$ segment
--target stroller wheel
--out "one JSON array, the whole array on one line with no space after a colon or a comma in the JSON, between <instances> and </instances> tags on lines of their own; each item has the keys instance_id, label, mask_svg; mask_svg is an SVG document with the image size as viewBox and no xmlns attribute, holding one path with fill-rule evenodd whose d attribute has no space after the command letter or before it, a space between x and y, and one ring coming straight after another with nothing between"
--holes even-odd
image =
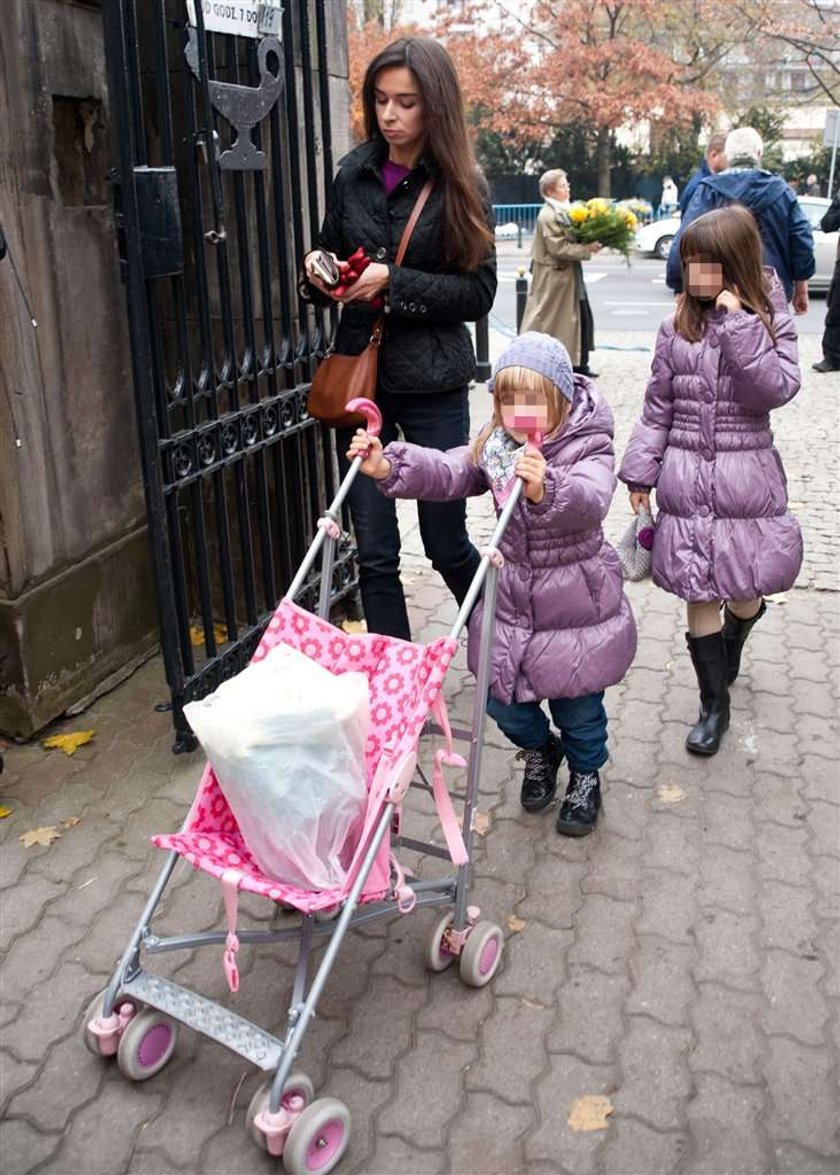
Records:
<instances>
[{"instance_id":1,"label":"stroller wheel","mask_svg":"<svg viewBox=\"0 0 840 1175\"><path fill-rule=\"evenodd\" d=\"M266 1137L263 1132L255 1127L254 1120L262 1111L268 1109L271 1089L273 1082L269 1079L261 1084L256 1090L246 1111L246 1127L252 1140L263 1150L268 1150ZM292 1098L297 1097L303 1100L302 1110L311 1105L314 1095L313 1083L304 1073L294 1073L287 1079L281 1101L288 1109L292 1107L288 1104Z\"/></svg>"},{"instance_id":2,"label":"stroller wheel","mask_svg":"<svg viewBox=\"0 0 840 1175\"><path fill-rule=\"evenodd\" d=\"M90 1030L89 1026L91 1021L100 1017L102 1013L102 1009L105 992L101 991L91 1000L85 1011L82 1023L82 1032L84 1044L93 1055L101 1058L102 1054L100 1048L98 1039Z\"/></svg>"},{"instance_id":3,"label":"stroller wheel","mask_svg":"<svg viewBox=\"0 0 840 1175\"><path fill-rule=\"evenodd\" d=\"M290 1130L283 1153L283 1162L287 1175L325 1175L339 1163L347 1148L350 1136L350 1112L343 1103L333 1098L323 1098L314 1102L304 1110Z\"/></svg>"},{"instance_id":4,"label":"stroller wheel","mask_svg":"<svg viewBox=\"0 0 840 1175\"><path fill-rule=\"evenodd\" d=\"M134 1011L133 1005L129 1001L119 1000L115 1006L115 1011L128 1011L130 1015L120 1016L120 1026L113 1035L112 1039L106 1044L90 1027L92 1021L100 1019L102 1015L105 992L104 990L93 997L85 1010L82 1026L82 1035L85 1046L93 1055L101 1059L113 1056L117 1051L119 1040Z\"/></svg>"},{"instance_id":5,"label":"stroller wheel","mask_svg":"<svg viewBox=\"0 0 840 1175\"><path fill-rule=\"evenodd\" d=\"M128 1024L120 1039L117 1055L117 1063L124 1076L133 1081L147 1080L160 1071L169 1061L173 1053L177 1037L177 1026L171 1018L152 1008L147 1007L140 1010Z\"/></svg>"},{"instance_id":6,"label":"stroller wheel","mask_svg":"<svg viewBox=\"0 0 840 1175\"><path fill-rule=\"evenodd\" d=\"M494 976L501 962L503 946L503 937L501 929L495 924L487 921L481 921L476 924L467 940L460 957L460 978L467 984L476 988L485 986Z\"/></svg>"},{"instance_id":7,"label":"stroller wheel","mask_svg":"<svg viewBox=\"0 0 840 1175\"><path fill-rule=\"evenodd\" d=\"M425 960L427 968L433 972L441 972L448 968L454 960L456 956L447 949L444 944L444 936L447 930L451 927L454 915L450 912L441 917L434 926L427 947Z\"/></svg>"}]
</instances>

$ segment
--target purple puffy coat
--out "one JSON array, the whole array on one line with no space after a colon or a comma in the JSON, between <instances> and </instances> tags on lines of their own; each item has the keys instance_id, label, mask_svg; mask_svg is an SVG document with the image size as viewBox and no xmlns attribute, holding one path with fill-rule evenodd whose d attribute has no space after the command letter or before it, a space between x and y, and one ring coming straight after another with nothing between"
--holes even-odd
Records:
<instances>
[{"instance_id":1,"label":"purple puffy coat","mask_svg":"<svg viewBox=\"0 0 840 1175\"><path fill-rule=\"evenodd\" d=\"M769 410L790 401L800 386L795 328L775 273L766 271L771 281L776 344L759 318L748 312L712 311L702 341L693 344L677 333L671 316L660 327L642 414L634 427L618 476L632 486L655 487L658 512L652 563L653 582L687 601L747 600L792 587L802 561L802 542L798 524L787 509L786 477L770 431Z\"/></svg>"},{"instance_id":2,"label":"purple puffy coat","mask_svg":"<svg viewBox=\"0 0 840 1175\"><path fill-rule=\"evenodd\" d=\"M547 464L544 499L536 505L521 496L499 547L505 561L499 578L490 686L491 695L504 702L580 697L621 681L636 654L636 629L616 553L603 537L601 523L608 510L615 486L612 412L588 379L576 375L574 402L562 433L544 443L543 451ZM393 468L387 478L375 483L387 496L451 501L484 493L490 488L487 476L465 447L443 452L399 442L388 445L384 451ZM468 654L470 670L477 672L482 606L480 600L470 619Z\"/></svg>"}]
</instances>

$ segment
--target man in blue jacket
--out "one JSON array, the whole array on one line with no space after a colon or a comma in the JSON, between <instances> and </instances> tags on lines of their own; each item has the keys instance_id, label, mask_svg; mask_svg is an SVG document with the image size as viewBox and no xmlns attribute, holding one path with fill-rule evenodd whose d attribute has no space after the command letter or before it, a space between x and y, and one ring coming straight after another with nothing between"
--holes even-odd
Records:
<instances>
[{"instance_id":1,"label":"man in blue jacket","mask_svg":"<svg viewBox=\"0 0 840 1175\"><path fill-rule=\"evenodd\" d=\"M763 242L765 263L775 269L796 314L804 314L808 308L808 281L815 269L813 237L810 225L788 184L779 176L760 168L764 142L753 127L740 127L727 134L724 151L729 165L726 169L699 182L673 241L667 263L666 284L677 293L683 289L679 252L680 234L684 226L708 211L738 202L750 209L756 219Z\"/></svg>"},{"instance_id":2,"label":"man in blue jacket","mask_svg":"<svg viewBox=\"0 0 840 1175\"><path fill-rule=\"evenodd\" d=\"M691 200L699 184L703 180L724 170L727 166L727 161L724 150L726 135L721 132L715 132L709 138L700 168L692 174L685 186L679 198L679 205L681 216L685 215Z\"/></svg>"}]
</instances>

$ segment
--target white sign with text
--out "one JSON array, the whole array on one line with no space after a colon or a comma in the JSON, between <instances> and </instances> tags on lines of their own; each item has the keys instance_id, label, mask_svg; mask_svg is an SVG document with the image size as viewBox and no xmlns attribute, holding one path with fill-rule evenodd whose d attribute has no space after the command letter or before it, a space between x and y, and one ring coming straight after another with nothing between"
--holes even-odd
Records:
<instances>
[{"instance_id":1,"label":"white sign with text","mask_svg":"<svg viewBox=\"0 0 840 1175\"><path fill-rule=\"evenodd\" d=\"M209 32L219 32L231 35L257 38L269 34L282 39L282 7L278 0L197 0L186 0L188 20L192 26L196 27L196 2L201 3L205 30Z\"/></svg>"}]
</instances>

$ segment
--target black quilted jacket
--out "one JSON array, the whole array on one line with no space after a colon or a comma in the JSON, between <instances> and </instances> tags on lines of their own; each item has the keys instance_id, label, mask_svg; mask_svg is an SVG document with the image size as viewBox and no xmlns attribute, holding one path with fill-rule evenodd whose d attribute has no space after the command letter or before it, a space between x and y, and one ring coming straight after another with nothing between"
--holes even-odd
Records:
<instances>
[{"instance_id":1,"label":"black quilted jacket","mask_svg":"<svg viewBox=\"0 0 840 1175\"><path fill-rule=\"evenodd\" d=\"M443 193L438 182L416 224L402 266L393 265L403 230L426 178L437 174L433 163L422 161L388 197L379 173L388 145L370 140L343 157L328 196L324 221L317 244L344 260L361 245L371 260L390 263L390 284L378 370L380 389L397 392L447 391L463 387L474 377L475 358L469 333L464 324L489 314L497 286L495 249L474 272L453 272L443 258ZM359 354L368 343L372 325L379 312L362 302L344 306L334 348L342 354ZM306 282L306 294L314 303L327 301Z\"/></svg>"}]
</instances>

